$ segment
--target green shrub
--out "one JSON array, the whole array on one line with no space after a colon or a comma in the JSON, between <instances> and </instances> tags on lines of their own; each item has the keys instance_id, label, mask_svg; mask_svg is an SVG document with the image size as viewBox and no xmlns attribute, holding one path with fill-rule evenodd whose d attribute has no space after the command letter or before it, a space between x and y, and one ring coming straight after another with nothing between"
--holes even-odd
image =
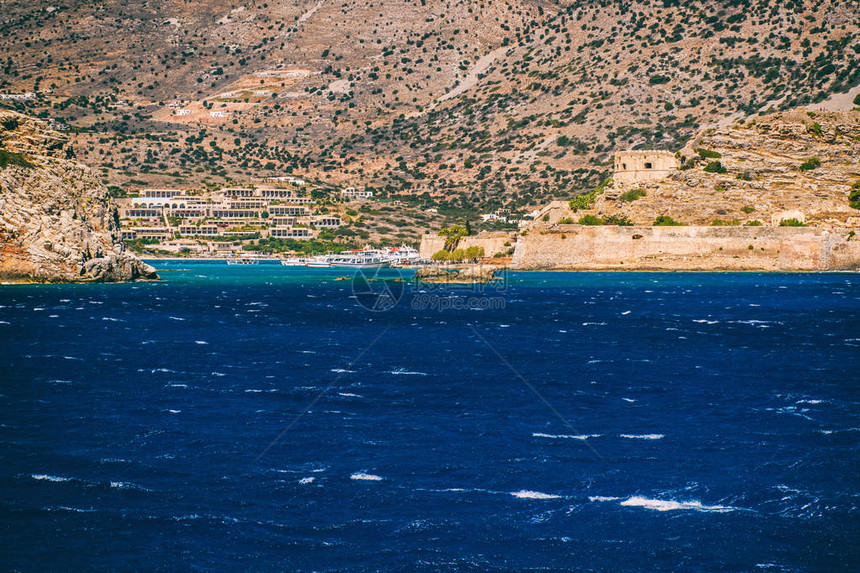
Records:
<instances>
[{"instance_id":1,"label":"green shrub","mask_svg":"<svg viewBox=\"0 0 860 573\"><path fill-rule=\"evenodd\" d=\"M715 161L708 163L704 170L705 172L723 174L727 172L727 169L722 165L720 161Z\"/></svg>"},{"instance_id":2,"label":"green shrub","mask_svg":"<svg viewBox=\"0 0 860 573\"><path fill-rule=\"evenodd\" d=\"M16 153L0 149L0 168L4 168L11 165L19 166L25 168L32 168L35 166L25 159L23 155Z\"/></svg>"},{"instance_id":3,"label":"green shrub","mask_svg":"<svg viewBox=\"0 0 860 573\"><path fill-rule=\"evenodd\" d=\"M636 188L626 192L620 195L619 200L623 202L632 202L639 198L643 197L647 194L644 190Z\"/></svg>"},{"instance_id":4,"label":"green shrub","mask_svg":"<svg viewBox=\"0 0 860 573\"><path fill-rule=\"evenodd\" d=\"M853 184L849 193L849 206L855 209L860 210L860 181L858 181Z\"/></svg>"},{"instance_id":5,"label":"green shrub","mask_svg":"<svg viewBox=\"0 0 860 573\"><path fill-rule=\"evenodd\" d=\"M671 79L670 77L663 75L657 74L649 77L649 84L654 85L664 84L668 83Z\"/></svg>"},{"instance_id":6,"label":"green shrub","mask_svg":"<svg viewBox=\"0 0 860 573\"><path fill-rule=\"evenodd\" d=\"M741 211L745 213L745 214L749 214L755 211L755 207L747 205L741 208Z\"/></svg>"},{"instance_id":7,"label":"green shrub","mask_svg":"<svg viewBox=\"0 0 860 573\"><path fill-rule=\"evenodd\" d=\"M737 179L745 181L752 181L753 177L750 171L748 170L744 170L746 171L739 172L737 176Z\"/></svg>"},{"instance_id":8,"label":"green shrub","mask_svg":"<svg viewBox=\"0 0 860 573\"><path fill-rule=\"evenodd\" d=\"M661 215L656 218L652 226L682 226L683 223L678 222L673 219L669 216L665 215Z\"/></svg>"},{"instance_id":9,"label":"green shrub","mask_svg":"<svg viewBox=\"0 0 860 573\"><path fill-rule=\"evenodd\" d=\"M745 226L761 226L763 225L761 221L759 220L750 220L745 223Z\"/></svg>"},{"instance_id":10,"label":"green shrub","mask_svg":"<svg viewBox=\"0 0 860 573\"><path fill-rule=\"evenodd\" d=\"M795 218L790 218L788 219L784 219L780 221L779 226L782 227L806 227L807 225L799 220Z\"/></svg>"},{"instance_id":11,"label":"green shrub","mask_svg":"<svg viewBox=\"0 0 860 573\"><path fill-rule=\"evenodd\" d=\"M603 220L598 217L593 215L588 214L579 219L579 225L603 225Z\"/></svg>"},{"instance_id":12,"label":"green shrub","mask_svg":"<svg viewBox=\"0 0 860 573\"><path fill-rule=\"evenodd\" d=\"M624 215L611 215L603 219L603 224L607 225L626 226L632 226L635 224Z\"/></svg>"},{"instance_id":13,"label":"green shrub","mask_svg":"<svg viewBox=\"0 0 860 573\"><path fill-rule=\"evenodd\" d=\"M450 253L444 249L435 253L431 256L431 260L439 262L444 262L450 260Z\"/></svg>"},{"instance_id":14,"label":"green shrub","mask_svg":"<svg viewBox=\"0 0 860 573\"><path fill-rule=\"evenodd\" d=\"M739 219L724 220L720 219L714 219L711 224L713 226L739 226L741 223Z\"/></svg>"},{"instance_id":15,"label":"green shrub","mask_svg":"<svg viewBox=\"0 0 860 573\"><path fill-rule=\"evenodd\" d=\"M577 196L573 198L569 201L569 206L572 210L576 211L580 209L588 209L592 207L595 199L595 196L591 192L586 194Z\"/></svg>"},{"instance_id":16,"label":"green shrub","mask_svg":"<svg viewBox=\"0 0 860 573\"><path fill-rule=\"evenodd\" d=\"M602 183L598 188L588 193L574 197L569 202L569 207L574 211L581 209L588 209L592 207L597 195L603 192L607 186L611 185L613 179L609 178Z\"/></svg>"},{"instance_id":17,"label":"green shrub","mask_svg":"<svg viewBox=\"0 0 860 573\"><path fill-rule=\"evenodd\" d=\"M465 249L465 259L473 259L484 258L485 254L484 248L480 246L472 246Z\"/></svg>"},{"instance_id":18,"label":"green shrub","mask_svg":"<svg viewBox=\"0 0 860 573\"><path fill-rule=\"evenodd\" d=\"M857 94L854 98L853 100L853 104L859 106L860 106L860 94Z\"/></svg>"},{"instance_id":19,"label":"green shrub","mask_svg":"<svg viewBox=\"0 0 860 573\"><path fill-rule=\"evenodd\" d=\"M453 261L459 262L466 259L466 253L464 249L456 249L450 254L450 259Z\"/></svg>"},{"instance_id":20,"label":"green shrub","mask_svg":"<svg viewBox=\"0 0 860 573\"><path fill-rule=\"evenodd\" d=\"M816 169L821 166L821 160L817 157L813 157L808 159L800 165L800 171L807 171Z\"/></svg>"},{"instance_id":21,"label":"green shrub","mask_svg":"<svg viewBox=\"0 0 860 573\"><path fill-rule=\"evenodd\" d=\"M816 122L811 125L808 130L811 133L819 137L823 136L822 135L822 131L821 126L820 124Z\"/></svg>"},{"instance_id":22,"label":"green shrub","mask_svg":"<svg viewBox=\"0 0 860 573\"><path fill-rule=\"evenodd\" d=\"M703 148L696 148L694 151L703 159L717 159L721 158L721 154L719 152Z\"/></svg>"}]
</instances>

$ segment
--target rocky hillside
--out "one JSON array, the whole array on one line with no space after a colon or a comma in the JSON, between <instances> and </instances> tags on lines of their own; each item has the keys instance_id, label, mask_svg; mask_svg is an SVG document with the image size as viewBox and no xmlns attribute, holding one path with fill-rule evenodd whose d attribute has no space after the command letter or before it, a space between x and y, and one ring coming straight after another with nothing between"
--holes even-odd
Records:
<instances>
[{"instance_id":1,"label":"rocky hillside","mask_svg":"<svg viewBox=\"0 0 860 573\"><path fill-rule=\"evenodd\" d=\"M244 2L152 0L130 4L113 0L88 3L65 0L7 0L0 18L0 43L6 56L0 63L0 91L38 93L34 99L0 103L65 123L89 163L103 165L102 179L113 184L195 184L245 179L272 172L293 172L325 183L374 187L377 193L427 205L484 211L501 206L518 208L572 195L595 185L607 173L612 151L630 148L680 149L701 127L732 122L763 110L817 106L834 94L849 108L860 83L860 37L856 1L688 0L251 0Z\"/></svg>"},{"instance_id":2,"label":"rocky hillside","mask_svg":"<svg viewBox=\"0 0 860 573\"><path fill-rule=\"evenodd\" d=\"M593 208L563 215L577 220L588 213L604 220L610 216L620 216L640 225L651 225L659 216L667 216L680 223L695 225L736 225L779 224L779 218L798 218L811 225L830 227L856 227L860 222L859 204L848 199L853 194L860 194L860 112L815 112L793 111L769 115L723 128L707 130L689 143L678 155L683 167L663 182L638 185L638 189L621 190L610 187L596 197Z\"/></svg>"},{"instance_id":3,"label":"rocky hillside","mask_svg":"<svg viewBox=\"0 0 860 573\"><path fill-rule=\"evenodd\" d=\"M121 281L141 278L158 279L153 268L123 250L120 240L116 209L106 189L88 168L74 161L72 149L65 138L49 130L45 123L16 113L0 111L0 281L72 282Z\"/></svg>"}]
</instances>

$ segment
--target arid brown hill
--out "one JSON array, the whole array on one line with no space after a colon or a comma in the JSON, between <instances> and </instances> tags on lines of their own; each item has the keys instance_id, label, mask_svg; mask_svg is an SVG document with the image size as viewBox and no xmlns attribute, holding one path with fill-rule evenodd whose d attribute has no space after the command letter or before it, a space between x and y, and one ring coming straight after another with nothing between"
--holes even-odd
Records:
<instances>
[{"instance_id":1,"label":"arid brown hill","mask_svg":"<svg viewBox=\"0 0 860 573\"><path fill-rule=\"evenodd\" d=\"M535 0L384 0L254 1L230 4L215 0L81 3L70 0L12 0L4 3L0 34L5 60L0 68L0 89L11 93L40 92L34 99L3 103L67 122L90 163L104 165L104 178L115 184L195 184L290 170L328 183L372 186L379 194L420 196L424 202L487 209L507 204L514 207L567 196L597 184L614 149L641 148L679 149L701 126L730 121L763 110L812 105L860 84L860 42L855 1L839 0L778 2L770 0L582 0L558 3Z\"/></svg>"}]
</instances>

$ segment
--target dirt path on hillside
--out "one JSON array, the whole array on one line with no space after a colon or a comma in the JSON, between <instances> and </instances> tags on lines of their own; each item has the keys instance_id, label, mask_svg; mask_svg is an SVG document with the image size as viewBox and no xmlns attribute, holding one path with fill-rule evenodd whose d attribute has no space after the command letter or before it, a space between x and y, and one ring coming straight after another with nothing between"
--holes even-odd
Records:
<instances>
[{"instance_id":1,"label":"dirt path on hillside","mask_svg":"<svg viewBox=\"0 0 860 573\"><path fill-rule=\"evenodd\" d=\"M478 83L480 74L484 73L502 53L508 49L507 47L500 47L486 54L477 60L474 65L470 68L465 78L455 87L445 94L439 97L434 104L434 106L448 100L459 96L476 85Z\"/></svg>"}]
</instances>

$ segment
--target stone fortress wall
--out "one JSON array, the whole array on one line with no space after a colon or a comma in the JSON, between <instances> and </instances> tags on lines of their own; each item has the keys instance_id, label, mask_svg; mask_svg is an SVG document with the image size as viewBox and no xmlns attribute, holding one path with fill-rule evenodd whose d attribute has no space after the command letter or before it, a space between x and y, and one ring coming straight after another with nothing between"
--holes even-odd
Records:
<instances>
[{"instance_id":1,"label":"stone fortress wall","mask_svg":"<svg viewBox=\"0 0 860 573\"><path fill-rule=\"evenodd\" d=\"M518 238L512 264L513 269L624 270L671 270L712 271L727 270L782 271L860 270L860 229L855 237L850 237L848 228L831 231L817 228L779 227L714 227L696 226L674 227L640 227L558 225L550 230L541 231L534 229Z\"/></svg>"}]
</instances>

